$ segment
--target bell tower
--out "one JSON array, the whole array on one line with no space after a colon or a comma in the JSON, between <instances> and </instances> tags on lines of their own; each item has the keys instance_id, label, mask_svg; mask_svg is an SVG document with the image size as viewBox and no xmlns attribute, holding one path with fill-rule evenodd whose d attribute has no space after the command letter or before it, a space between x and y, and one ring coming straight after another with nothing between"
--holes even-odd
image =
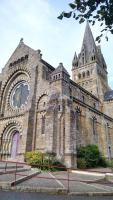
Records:
<instances>
[{"instance_id":1,"label":"bell tower","mask_svg":"<svg viewBox=\"0 0 113 200\"><path fill-rule=\"evenodd\" d=\"M87 20L87 22L85 32L81 49L81 52L77 55L75 51L74 57L72 63L72 80L74 81L90 92L94 95L98 97L103 99L103 96L105 92L110 90L109 85L108 87L107 70L107 66L105 62L104 58L102 54L100 45L96 46L91 30L89 24Z\"/></svg>"}]
</instances>

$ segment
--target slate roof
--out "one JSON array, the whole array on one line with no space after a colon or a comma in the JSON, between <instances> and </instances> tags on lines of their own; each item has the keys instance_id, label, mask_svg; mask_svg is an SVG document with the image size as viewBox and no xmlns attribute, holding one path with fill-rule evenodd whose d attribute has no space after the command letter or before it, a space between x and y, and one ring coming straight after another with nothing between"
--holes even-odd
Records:
<instances>
[{"instance_id":1,"label":"slate roof","mask_svg":"<svg viewBox=\"0 0 113 200\"><path fill-rule=\"evenodd\" d=\"M55 68L44 60L42 59L41 58L41 62L46 66L53 70L55 70Z\"/></svg>"},{"instance_id":2,"label":"slate roof","mask_svg":"<svg viewBox=\"0 0 113 200\"><path fill-rule=\"evenodd\" d=\"M104 99L105 101L112 100L113 100L113 90L107 92L106 91L104 95Z\"/></svg>"}]
</instances>

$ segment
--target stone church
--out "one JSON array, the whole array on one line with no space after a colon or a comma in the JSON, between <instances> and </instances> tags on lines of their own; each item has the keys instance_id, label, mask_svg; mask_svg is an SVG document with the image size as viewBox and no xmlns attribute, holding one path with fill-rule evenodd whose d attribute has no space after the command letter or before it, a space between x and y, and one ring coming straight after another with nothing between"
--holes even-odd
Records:
<instances>
[{"instance_id":1,"label":"stone church","mask_svg":"<svg viewBox=\"0 0 113 200\"><path fill-rule=\"evenodd\" d=\"M87 22L81 50L78 56L75 52L72 64L72 81L69 74L61 62L56 69L42 58L41 50L36 51L24 44L22 39L0 74L0 155L1 159L24 161L25 152L34 151L49 152L53 152L59 161L69 167L76 167L76 149L79 145L96 144L105 157L109 160L113 158L113 91L108 87L107 67L100 46L96 46L89 24Z\"/></svg>"}]
</instances>

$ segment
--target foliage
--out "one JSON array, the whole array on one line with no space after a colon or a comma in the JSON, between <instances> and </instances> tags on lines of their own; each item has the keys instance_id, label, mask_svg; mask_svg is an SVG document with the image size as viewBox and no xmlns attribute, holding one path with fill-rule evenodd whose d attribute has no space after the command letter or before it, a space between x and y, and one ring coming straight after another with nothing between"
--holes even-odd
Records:
<instances>
[{"instance_id":1,"label":"foliage","mask_svg":"<svg viewBox=\"0 0 113 200\"><path fill-rule=\"evenodd\" d=\"M80 169L86 169L86 162L85 158L78 158L77 161L77 167Z\"/></svg>"},{"instance_id":2,"label":"foliage","mask_svg":"<svg viewBox=\"0 0 113 200\"><path fill-rule=\"evenodd\" d=\"M105 33L106 34L104 34L107 41L108 41L107 32L109 31L112 35L113 33L113 0L75 0L74 3L70 3L69 5L71 9L71 11L67 13L66 12L62 12L58 18L62 20L64 18L62 17L70 18L72 15L75 20L79 20L79 22L80 24L84 22L87 19L93 25L95 25L95 22L98 21L100 22L100 26L103 26L105 23L105 28L104 28L100 31ZM102 34L96 37L96 42L97 40L99 44L101 40L101 38L103 35L103 33Z\"/></svg>"},{"instance_id":3,"label":"foliage","mask_svg":"<svg viewBox=\"0 0 113 200\"><path fill-rule=\"evenodd\" d=\"M77 158L80 159L84 159L86 162L86 166L87 168L91 168L99 166L105 167L107 166L107 162L105 158L104 158L99 150L98 146L97 146L93 144L89 144L85 147L81 146L77 149Z\"/></svg>"},{"instance_id":4,"label":"foliage","mask_svg":"<svg viewBox=\"0 0 113 200\"><path fill-rule=\"evenodd\" d=\"M113 159L112 161L108 161L107 164L107 166L111 168L113 172Z\"/></svg>"},{"instance_id":5,"label":"foliage","mask_svg":"<svg viewBox=\"0 0 113 200\"><path fill-rule=\"evenodd\" d=\"M53 162L53 166L60 167L65 167L65 165L64 165L58 161L54 161L56 162ZM63 168L53 168L56 169L58 171L67 171L67 169Z\"/></svg>"},{"instance_id":6,"label":"foliage","mask_svg":"<svg viewBox=\"0 0 113 200\"><path fill-rule=\"evenodd\" d=\"M34 152L26 152L25 155L25 161L28 163L33 164L37 164L33 166L32 164L32 168L38 168L42 170L48 170L53 172L54 171L63 171L66 170L61 168L57 168L42 166L35 166L38 165L42 165L53 166L62 167L66 167L63 164L58 161L57 160L55 157L53 159L54 153L48 152L46 153L38 152L32 151Z\"/></svg>"}]
</instances>

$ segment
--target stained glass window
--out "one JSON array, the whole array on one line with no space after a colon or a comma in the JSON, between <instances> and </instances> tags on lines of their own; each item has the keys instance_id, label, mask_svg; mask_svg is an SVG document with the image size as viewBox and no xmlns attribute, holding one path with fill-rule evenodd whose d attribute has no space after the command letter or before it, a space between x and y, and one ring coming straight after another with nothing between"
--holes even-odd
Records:
<instances>
[{"instance_id":1,"label":"stained glass window","mask_svg":"<svg viewBox=\"0 0 113 200\"><path fill-rule=\"evenodd\" d=\"M28 95L29 95L28 85L21 84L17 89L16 87L15 94L13 96L13 106L20 108L20 107L26 103Z\"/></svg>"}]
</instances>

